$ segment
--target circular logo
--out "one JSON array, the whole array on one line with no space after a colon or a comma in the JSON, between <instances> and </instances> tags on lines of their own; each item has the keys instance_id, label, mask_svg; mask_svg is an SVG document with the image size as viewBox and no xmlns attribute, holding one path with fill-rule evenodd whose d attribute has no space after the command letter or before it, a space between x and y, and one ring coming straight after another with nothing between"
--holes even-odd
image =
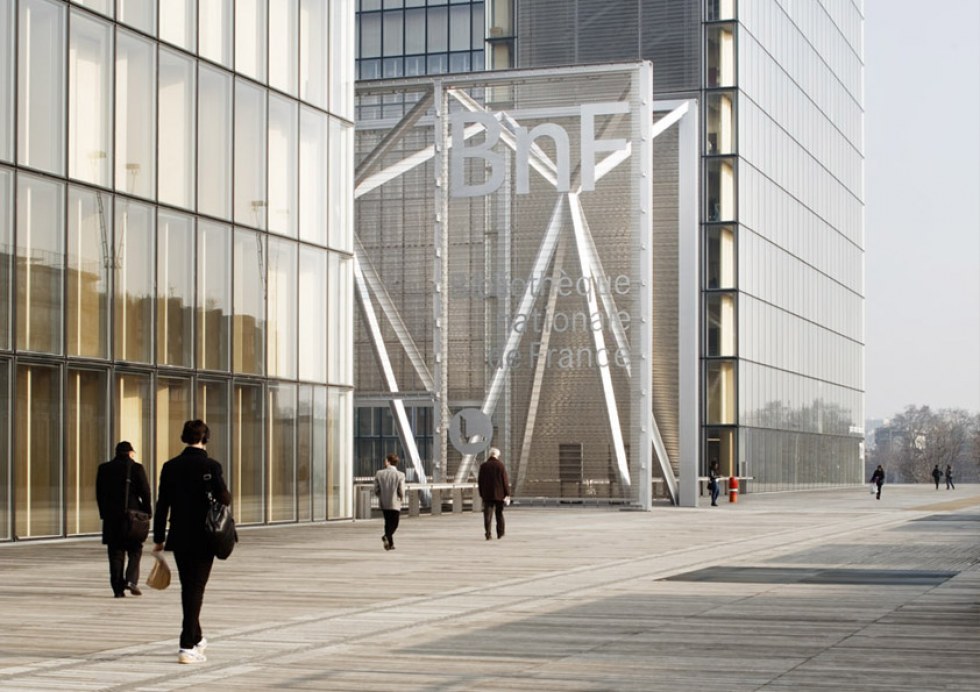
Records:
<instances>
[{"instance_id":1,"label":"circular logo","mask_svg":"<svg viewBox=\"0 0 980 692\"><path fill-rule=\"evenodd\" d=\"M450 441L456 450L465 455L475 455L488 447L492 438L493 428L491 419L479 409L471 408L461 410L454 415L449 426L449 435Z\"/></svg>"}]
</instances>

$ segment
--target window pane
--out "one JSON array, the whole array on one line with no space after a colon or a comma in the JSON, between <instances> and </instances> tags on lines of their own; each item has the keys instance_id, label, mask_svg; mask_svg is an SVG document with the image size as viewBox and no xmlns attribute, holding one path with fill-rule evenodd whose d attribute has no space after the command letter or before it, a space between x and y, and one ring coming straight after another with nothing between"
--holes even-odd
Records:
<instances>
[{"instance_id":1,"label":"window pane","mask_svg":"<svg viewBox=\"0 0 980 692\"><path fill-rule=\"evenodd\" d=\"M326 251L303 246L300 251L299 286L299 313L304 317L299 321L298 332L299 356L299 379L316 382L325 382L327 373L327 283L328 271Z\"/></svg>"},{"instance_id":2,"label":"window pane","mask_svg":"<svg viewBox=\"0 0 980 692\"><path fill-rule=\"evenodd\" d=\"M294 96L297 92L298 82L298 56L297 52L298 30L298 0L281 0L275 3L269 14L269 85Z\"/></svg>"},{"instance_id":3,"label":"window pane","mask_svg":"<svg viewBox=\"0 0 980 692\"><path fill-rule=\"evenodd\" d=\"M381 56L381 14L362 14L360 17L360 39L359 58L376 58Z\"/></svg>"},{"instance_id":4,"label":"window pane","mask_svg":"<svg viewBox=\"0 0 980 692\"><path fill-rule=\"evenodd\" d=\"M266 0L237 0L235 7L235 67L237 72L262 82L266 81L266 60L267 44L266 19L267 13Z\"/></svg>"},{"instance_id":5,"label":"window pane","mask_svg":"<svg viewBox=\"0 0 980 692\"><path fill-rule=\"evenodd\" d=\"M297 284L296 278L297 247L295 242L276 238L268 239L268 375L291 379L296 378Z\"/></svg>"},{"instance_id":6,"label":"window pane","mask_svg":"<svg viewBox=\"0 0 980 692\"><path fill-rule=\"evenodd\" d=\"M15 87L14 31L15 27L14 14L15 3L5 2L0 7L0 160L7 161L13 161L14 155L14 144L13 139L14 131Z\"/></svg>"},{"instance_id":7,"label":"window pane","mask_svg":"<svg viewBox=\"0 0 980 692\"><path fill-rule=\"evenodd\" d=\"M75 4L82 5L111 18L114 16L114 0L73 0Z\"/></svg>"},{"instance_id":8,"label":"window pane","mask_svg":"<svg viewBox=\"0 0 980 692\"><path fill-rule=\"evenodd\" d=\"M471 17L471 13L469 5L454 6L450 8L450 26L449 51L468 51L471 47L470 31L472 22Z\"/></svg>"},{"instance_id":9,"label":"window pane","mask_svg":"<svg viewBox=\"0 0 980 692\"><path fill-rule=\"evenodd\" d=\"M311 414L311 431L313 518L314 522L327 519L327 494L328 490L327 473L327 462L328 450L327 445L328 405L327 387L314 387L313 406Z\"/></svg>"},{"instance_id":10,"label":"window pane","mask_svg":"<svg viewBox=\"0 0 980 692\"><path fill-rule=\"evenodd\" d=\"M153 343L152 338L154 287L154 210L150 206L117 198L115 209L114 324L114 351L116 359L149 363L153 361Z\"/></svg>"},{"instance_id":11,"label":"window pane","mask_svg":"<svg viewBox=\"0 0 980 692\"><path fill-rule=\"evenodd\" d=\"M156 0L117 0L119 21L150 35L156 35L156 24L157 4ZM175 2L175 0L165 0L167 4Z\"/></svg>"},{"instance_id":12,"label":"window pane","mask_svg":"<svg viewBox=\"0 0 980 692\"><path fill-rule=\"evenodd\" d=\"M17 177L16 294L17 318L16 333L18 349L61 354L62 350L64 247L64 188L62 184L21 173Z\"/></svg>"},{"instance_id":13,"label":"window pane","mask_svg":"<svg viewBox=\"0 0 980 692\"><path fill-rule=\"evenodd\" d=\"M158 363L166 365L192 367L194 284L194 238L192 217L160 210L158 218L158 290L157 343Z\"/></svg>"},{"instance_id":14,"label":"window pane","mask_svg":"<svg viewBox=\"0 0 980 692\"><path fill-rule=\"evenodd\" d=\"M430 8L428 12L427 25L428 29L427 42L427 49L429 53L438 52L444 52L448 50L448 21L447 8Z\"/></svg>"},{"instance_id":15,"label":"window pane","mask_svg":"<svg viewBox=\"0 0 980 692\"><path fill-rule=\"evenodd\" d=\"M199 52L200 56L220 64L230 69L232 65L232 0L199 0Z\"/></svg>"},{"instance_id":16,"label":"window pane","mask_svg":"<svg viewBox=\"0 0 980 692\"><path fill-rule=\"evenodd\" d=\"M196 44L196 17L197 13L196 0L166 0L160 4L160 39L171 43L191 52L195 52Z\"/></svg>"},{"instance_id":17,"label":"window pane","mask_svg":"<svg viewBox=\"0 0 980 692\"><path fill-rule=\"evenodd\" d=\"M67 535L99 532L101 526L95 490L95 484L99 465L106 460L108 411L107 392L107 373L103 371L70 368L68 372L66 406L67 432L67 490L66 497ZM142 458L143 450L137 448L137 458Z\"/></svg>"},{"instance_id":18,"label":"window pane","mask_svg":"<svg viewBox=\"0 0 980 692\"><path fill-rule=\"evenodd\" d=\"M485 19L483 3L476 3L472 5L471 24L471 48L482 52L484 46Z\"/></svg>"},{"instance_id":19,"label":"window pane","mask_svg":"<svg viewBox=\"0 0 980 692\"><path fill-rule=\"evenodd\" d=\"M231 489L235 516L240 523L260 523L264 520L263 485L263 402L261 385L235 384L233 399L233 415L236 422L232 444L231 475L234 484Z\"/></svg>"},{"instance_id":20,"label":"window pane","mask_svg":"<svg viewBox=\"0 0 980 692\"><path fill-rule=\"evenodd\" d=\"M313 435L315 422L313 415L313 408L314 388L309 385L299 385L297 393L297 428L296 473L297 521L311 521L312 515L311 490L311 473L314 462Z\"/></svg>"},{"instance_id":21,"label":"window pane","mask_svg":"<svg viewBox=\"0 0 980 692\"><path fill-rule=\"evenodd\" d=\"M329 393L328 414L328 444L327 465L328 486L328 518L332 519L352 516L352 475L351 450L352 439L350 413L351 407L351 393L347 391L331 389Z\"/></svg>"},{"instance_id":22,"label":"window pane","mask_svg":"<svg viewBox=\"0 0 980 692\"><path fill-rule=\"evenodd\" d=\"M208 425L210 432L208 447L208 455L217 461L222 467L226 482L234 497L234 487L236 480L230 472L229 437L228 381L198 379L196 402L196 417L205 421Z\"/></svg>"},{"instance_id":23,"label":"window pane","mask_svg":"<svg viewBox=\"0 0 980 692\"><path fill-rule=\"evenodd\" d=\"M61 435L51 433L62 430L61 412L62 408L61 371L59 367L27 364L17 366L16 397L16 409L19 413L14 418L15 431L14 468L15 523L18 538L23 538L61 535L62 469Z\"/></svg>"},{"instance_id":24,"label":"window pane","mask_svg":"<svg viewBox=\"0 0 980 692\"><path fill-rule=\"evenodd\" d=\"M706 288L735 288L735 262L734 258L735 250L734 232L731 228L723 227L712 227L708 229L707 250L707 267Z\"/></svg>"},{"instance_id":25,"label":"window pane","mask_svg":"<svg viewBox=\"0 0 980 692\"><path fill-rule=\"evenodd\" d=\"M348 251L352 249L352 220L353 186L351 172L353 168L353 127L336 119L330 118L330 165L331 195L329 205L331 215L329 231L329 244L332 248Z\"/></svg>"},{"instance_id":26,"label":"window pane","mask_svg":"<svg viewBox=\"0 0 980 692\"><path fill-rule=\"evenodd\" d=\"M46 0L22 0L19 5L18 80L18 160L22 164L59 175L64 174L65 124L65 9L63 5Z\"/></svg>"},{"instance_id":27,"label":"window pane","mask_svg":"<svg viewBox=\"0 0 980 692\"><path fill-rule=\"evenodd\" d=\"M735 387L734 366L733 362L725 361L709 361L707 367L707 418L706 422L710 424L735 424Z\"/></svg>"},{"instance_id":28,"label":"window pane","mask_svg":"<svg viewBox=\"0 0 980 692\"><path fill-rule=\"evenodd\" d=\"M111 76L112 44L110 28L107 23L90 18L87 13L72 11L69 59L69 176L104 186L110 185L111 143Z\"/></svg>"},{"instance_id":29,"label":"window pane","mask_svg":"<svg viewBox=\"0 0 980 692\"><path fill-rule=\"evenodd\" d=\"M159 116L160 120L159 137L159 166L160 178L158 194L160 201L187 209L194 209L195 173L194 169L195 117L195 60L161 47L159 73Z\"/></svg>"},{"instance_id":30,"label":"window pane","mask_svg":"<svg viewBox=\"0 0 980 692\"><path fill-rule=\"evenodd\" d=\"M156 388L156 466L159 470L165 462L181 453L185 445L180 439L184 422L193 418L191 380L187 378L158 377Z\"/></svg>"},{"instance_id":31,"label":"window pane","mask_svg":"<svg viewBox=\"0 0 980 692\"><path fill-rule=\"evenodd\" d=\"M230 256L231 232L229 227L201 220L198 226L197 331L197 368L228 371L230 362L231 273Z\"/></svg>"},{"instance_id":32,"label":"window pane","mask_svg":"<svg viewBox=\"0 0 980 692\"><path fill-rule=\"evenodd\" d=\"M233 338L234 370L238 372L264 374L265 320L265 304L266 288L264 235L260 233L240 229L235 231L234 248L234 325Z\"/></svg>"},{"instance_id":33,"label":"window pane","mask_svg":"<svg viewBox=\"0 0 980 692\"><path fill-rule=\"evenodd\" d=\"M10 294L13 247L13 180L14 176L12 171L0 167L0 349L9 349Z\"/></svg>"},{"instance_id":34,"label":"window pane","mask_svg":"<svg viewBox=\"0 0 980 692\"><path fill-rule=\"evenodd\" d=\"M298 162L298 114L296 102L273 94L269 98L269 167L273 174L269 176L269 205L268 224L269 230L296 238L298 222L298 191L297 184Z\"/></svg>"},{"instance_id":35,"label":"window pane","mask_svg":"<svg viewBox=\"0 0 980 692\"><path fill-rule=\"evenodd\" d=\"M235 111L235 222L263 230L266 226L266 91L243 80L236 80L235 89L236 106Z\"/></svg>"},{"instance_id":36,"label":"window pane","mask_svg":"<svg viewBox=\"0 0 980 692\"><path fill-rule=\"evenodd\" d=\"M112 200L106 193L72 186L69 191L68 210L68 275L67 353L71 355L104 358L108 356L109 269L111 261Z\"/></svg>"},{"instance_id":37,"label":"window pane","mask_svg":"<svg viewBox=\"0 0 980 692\"><path fill-rule=\"evenodd\" d=\"M332 384L352 384L352 322L351 261L336 254L330 254L329 287L330 325L328 349L329 366L328 379Z\"/></svg>"},{"instance_id":38,"label":"window pane","mask_svg":"<svg viewBox=\"0 0 980 692\"><path fill-rule=\"evenodd\" d=\"M733 294L707 293L706 341L705 356L735 356L735 302Z\"/></svg>"},{"instance_id":39,"label":"window pane","mask_svg":"<svg viewBox=\"0 0 980 692\"><path fill-rule=\"evenodd\" d=\"M126 440L131 442L145 465L151 484L155 486L154 476L159 474L159 466L154 474L152 467L152 456L154 448L152 433L152 414L153 392L149 374L121 372L116 375L113 387L114 414L112 439L116 441Z\"/></svg>"},{"instance_id":40,"label":"window pane","mask_svg":"<svg viewBox=\"0 0 980 692\"><path fill-rule=\"evenodd\" d=\"M152 198L155 192L156 106L155 98L156 90L156 50L151 42L124 31L117 31L116 84L116 145L115 188L140 197Z\"/></svg>"},{"instance_id":41,"label":"window pane","mask_svg":"<svg viewBox=\"0 0 980 692\"><path fill-rule=\"evenodd\" d=\"M301 144L299 153L300 165L299 194L299 235L301 239L321 245L327 245L328 147L328 118L325 114L306 107L300 107L300 132Z\"/></svg>"},{"instance_id":42,"label":"window pane","mask_svg":"<svg viewBox=\"0 0 980 692\"><path fill-rule=\"evenodd\" d=\"M296 520L295 501L296 478L295 473L296 394L296 385L280 384L269 387L269 417L268 428L270 456L267 461L269 521L292 521Z\"/></svg>"},{"instance_id":43,"label":"window pane","mask_svg":"<svg viewBox=\"0 0 980 692\"><path fill-rule=\"evenodd\" d=\"M231 220L232 120L232 79L230 74L201 64L199 69L198 160L198 209L201 213Z\"/></svg>"},{"instance_id":44,"label":"window pane","mask_svg":"<svg viewBox=\"0 0 980 692\"><path fill-rule=\"evenodd\" d=\"M405 54L417 54L425 52L425 9L418 9L405 11Z\"/></svg>"},{"instance_id":45,"label":"window pane","mask_svg":"<svg viewBox=\"0 0 980 692\"><path fill-rule=\"evenodd\" d=\"M330 25L331 29L330 56L330 106L329 110L333 113L349 120L353 120L354 61L348 59L353 53L354 18L353 0L334 0L330 5Z\"/></svg>"},{"instance_id":46,"label":"window pane","mask_svg":"<svg viewBox=\"0 0 980 692\"><path fill-rule=\"evenodd\" d=\"M10 539L10 492L9 481L10 477L9 434L10 397L6 395L9 390L9 362L0 358L0 392L4 392L4 396L0 396L0 446L0 539Z\"/></svg>"},{"instance_id":47,"label":"window pane","mask_svg":"<svg viewBox=\"0 0 980 692\"><path fill-rule=\"evenodd\" d=\"M329 51L330 39L328 29L328 17L326 5L318 0L300 0L300 99L326 110L328 82L330 78L329 67Z\"/></svg>"},{"instance_id":48,"label":"window pane","mask_svg":"<svg viewBox=\"0 0 980 692\"><path fill-rule=\"evenodd\" d=\"M390 11L383 14L383 54L386 56L399 56L403 54L403 13L400 11Z\"/></svg>"}]
</instances>

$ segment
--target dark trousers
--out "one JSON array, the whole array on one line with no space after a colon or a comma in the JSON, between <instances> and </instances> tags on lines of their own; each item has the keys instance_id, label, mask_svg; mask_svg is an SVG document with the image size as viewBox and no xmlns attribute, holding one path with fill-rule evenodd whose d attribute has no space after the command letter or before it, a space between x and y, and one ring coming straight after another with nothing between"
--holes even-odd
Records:
<instances>
[{"instance_id":1,"label":"dark trousers","mask_svg":"<svg viewBox=\"0 0 980 692\"><path fill-rule=\"evenodd\" d=\"M202 639L202 631L200 626L199 617L203 602L204 591L213 565L214 555L183 551L175 551L174 556L181 583L181 601L183 613L182 627L179 646L183 649L190 649L197 645Z\"/></svg>"},{"instance_id":2,"label":"dark trousers","mask_svg":"<svg viewBox=\"0 0 980 692\"><path fill-rule=\"evenodd\" d=\"M711 482L710 492L711 500L711 504L713 505L717 504L717 500L719 496L720 492L720 483L716 480Z\"/></svg>"},{"instance_id":3,"label":"dark trousers","mask_svg":"<svg viewBox=\"0 0 980 692\"><path fill-rule=\"evenodd\" d=\"M492 520L495 514L496 520L496 532L498 538L502 537L505 531L504 514L504 501L483 501L483 508L485 535L489 537L491 534L491 528Z\"/></svg>"},{"instance_id":4,"label":"dark trousers","mask_svg":"<svg viewBox=\"0 0 980 692\"><path fill-rule=\"evenodd\" d=\"M384 518L384 535L388 538L389 544L393 546L393 535L398 528L400 517L400 510L389 510L385 509L382 510Z\"/></svg>"},{"instance_id":5,"label":"dark trousers","mask_svg":"<svg viewBox=\"0 0 980 692\"><path fill-rule=\"evenodd\" d=\"M941 478L937 477L935 479L935 485L937 490L939 489L940 479Z\"/></svg>"},{"instance_id":6,"label":"dark trousers","mask_svg":"<svg viewBox=\"0 0 980 692\"><path fill-rule=\"evenodd\" d=\"M947 477L946 480L946 488L949 489L955 489L955 486L951 477Z\"/></svg>"},{"instance_id":7,"label":"dark trousers","mask_svg":"<svg viewBox=\"0 0 980 692\"><path fill-rule=\"evenodd\" d=\"M121 594L128 584L138 584L140 563L142 551L142 545L132 546L107 545L107 551L109 563L110 583L114 594ZM128 564L125 563L128 556Z\"/></svg>"}]
</instances>

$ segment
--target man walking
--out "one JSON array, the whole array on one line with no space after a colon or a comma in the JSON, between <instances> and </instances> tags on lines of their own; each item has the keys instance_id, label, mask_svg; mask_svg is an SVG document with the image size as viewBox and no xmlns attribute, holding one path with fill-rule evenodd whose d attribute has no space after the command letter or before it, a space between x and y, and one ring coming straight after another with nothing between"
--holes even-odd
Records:
<instances>
[{"instance_id":1,"label":"man walking","mask_svg":"<svg viewBox=\"0 0 980 692\"><path fill-rule=\"evenodd\" d=\"M945 476L946 486L947 490L955 489L955 486L953 482L953 473L951 465L946 465Z\"/></svg>"},{"instance_id":2,"label":"man walking","mask_svg":"<svg viewBox=\"0 0 980 692\"><path fill-rule=\"evenodd\" d=\"M100 465L97 472L96 487L97 502L102 523L102 543L107 546L111 588L116 598L123 598L127 589L136 597L142 594L138 586L142 544L125 538L125 514L127 509L137 509L149 514L151 510L150 489L143 465L135 462L135 450L129 441L121 441L116 445L114 458Z\"/></svg>"},{"instance_id":3,"label":"man walking","mask_svg":"<svg viewBox=\"0 0 980 692\"><path fill-rule=\"evenodd\" d=\"M937 463L932 471L932 475L935 482L935 487L937 491L939 488L940 481L943 475L943 474L939 467Z\"/></svg>"},{"instance_id":4,"label":"man walking","mask_svg":"<svg viewBox=\"0 0 980 692\"><path fill-rule=\"evenodd\" d=\"M381 539L385 550L394 550L393 535L398 527L402 505L405 494L405 474L396 469L400 458L395 454L389 454L384 460L384 468L376 473L374 484L375 495L379 498L379 502L384 518L384 534Z\"/></svg>"},{"instance_id":5,"label":"man walking","mask_svg":"<svg viewBox=\"0 0 980 692\"><path fill-rule=\"evenodd\" d=\"M503 538L505 531L505 526L503 513L505 504L509 504L510 489L508 475L505 467L499 459L500 453L499 449L491 447L488 451L488 457L481 465L478 476L478 487L483 506L485 537L486 541L491 539L491 525L493 517L496 516L496 533L498 539Z\"/></svg>"}]
</instances>

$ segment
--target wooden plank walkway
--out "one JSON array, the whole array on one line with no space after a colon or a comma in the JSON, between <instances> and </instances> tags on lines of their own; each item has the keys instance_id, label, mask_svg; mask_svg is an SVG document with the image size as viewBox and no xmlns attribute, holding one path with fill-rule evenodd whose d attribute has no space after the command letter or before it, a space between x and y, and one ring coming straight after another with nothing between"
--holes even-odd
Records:
<instances>
[{"instance_id":1,"label":"wooden plank walkway","mask_svg":"<svg viewBox=\"0 0 980 692\"><path fill-rule=\"evenodd\" d=\"M204 685L220 690L306 689L317 690L971 690L980 688L980 485L940 491L924 486L887 486L878 502L863 489L745 496L735 505L698 509L658 508L648 514L596 508L509 508L507 537L484 542L481 518L471 514L403 519L393 553L381 550L381 520L246 529L232 559L215 564L201 621L210 643L205 664L178 666L175 655L180 624L179 583L160 593L146 588L141 598L112 599L103 547L94 539L0 545L0 690L179 690ZM718 577L689 582L680 576L697 569ZM813 583L784 576L820 573Z\"/></svg>"}]
</instances>

